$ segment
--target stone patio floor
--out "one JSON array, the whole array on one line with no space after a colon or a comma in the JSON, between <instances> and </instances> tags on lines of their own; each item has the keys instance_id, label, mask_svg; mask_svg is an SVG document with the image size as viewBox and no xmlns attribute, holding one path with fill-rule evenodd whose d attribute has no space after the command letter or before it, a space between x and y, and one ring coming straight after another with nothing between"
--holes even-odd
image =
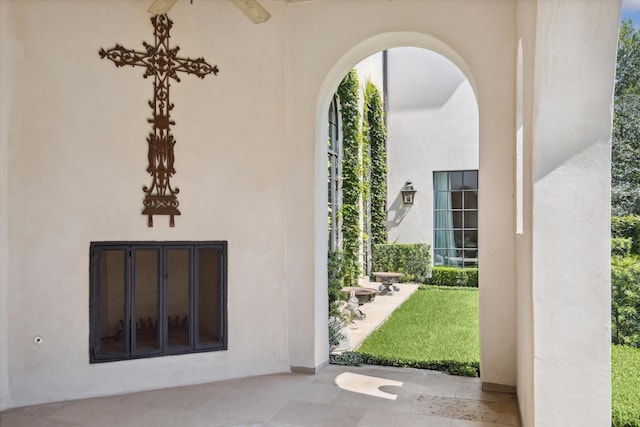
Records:
<instances>
[{"instance_id":1,"label":"stone patio floor","mask_svg":"<svg viewBox=\"0 0 640 427\"><path fill-rule=\"evenodd\" d=\"M331 365L315 375L285 373L105 397L11 409L0 413L0 426L5 427L179 427L220 426L316 426L320 427L377 426L490 427L520 426L516 396L509 394L482 392L480 379L452 376L438 372L375 366L350 367ZM400 284L401 292L377 296L375 301L364 305L362 309L368 316L352 325L352 348L357 347L366 336L383 322L418 286ZM372 283L364 286L375 287Z\"/></svg>"},{"instance_id":2,"label":"stone patio floor","mask_svg":"<svg viewBox=\"0 0 640 427\"><path fill-rule=\"evenodd\" d=\"M346 426L377 426L492 427L519 426L516 400L514 395L482 392L480 379L451 376L436 372L373 366L349 367L330 365L317 375L285 373L182 387L12 409L0 413L0 426L5 427L42 427L115 426L122 427L277 426Z\"/></svg>"}]
</instances>

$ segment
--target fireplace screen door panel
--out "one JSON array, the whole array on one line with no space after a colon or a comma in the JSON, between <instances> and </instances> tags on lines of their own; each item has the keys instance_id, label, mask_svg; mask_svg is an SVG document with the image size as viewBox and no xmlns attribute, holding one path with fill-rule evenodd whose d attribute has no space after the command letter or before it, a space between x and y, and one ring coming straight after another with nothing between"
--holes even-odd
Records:
<instances>
[{"instance_id":1,"label":"fireplace screen door panel","mask_svg":"<svg viewBox=\"0 0 640 427\"><path fill-rule=\"evenodd\" d=\"M192 328L188 318L185 314L189 312L191 307L190 298L190 285L192 282L192 248L184 247L186 248L170 248L167 252L168 271L171 273L167 276L167 318L168 324L167 343L170 348L186 348L192 345L190 337Z\"/></svg>"},{"instance_id":2,"label":"fireplace screen door panel","mask_svg":"<svg viewBox=\"0 0 640 427\"><path fill-rule=\"evenodd\" d=\"M127 291L126 287L128 274L128 253L125 249L105 247L100 252L100 263L95 267L96 281L100 286L96 288L97 295L91 294L95 299L94 305L99 310L100 316L95 319L94 326L95 333L102 337L101 344L101 351L105 356L120 357L129 352L128 342L129 338L128 331L123 330L123 326L128 320L128 315L125 309L127 302Z\"/></svg>"},{"instance_id":3,"label":"fireplace screen door panel","mask_svg":"<svg viewBox=\"0 0 640 427\"><path fill-rule=\"evenodd\" d=\"M91 295L90 308L91 328L90 359L92 363L100 362L206 351L225 350L227 346L226 290L227 286L227 242L142 242L120 243L102 242L91 244Z\"/></svg>"},{"instance_id":4,"label":"fireplace screen door panel","mask_svg":"<svg viewBox=\"0 0 640 427\"><path fill-rule=\"evenodd\" d=\"M202 248L197 250L198 276L197 288L198 312L198 346L212 345L220 340L219 332L221 320L215 311L208 310L208 307L220 305L219 297L220 293L219 284L216 280L220 273L221 267L218 261L220 258L219 249L215 248Z\"/></svg>"}]
</instances>

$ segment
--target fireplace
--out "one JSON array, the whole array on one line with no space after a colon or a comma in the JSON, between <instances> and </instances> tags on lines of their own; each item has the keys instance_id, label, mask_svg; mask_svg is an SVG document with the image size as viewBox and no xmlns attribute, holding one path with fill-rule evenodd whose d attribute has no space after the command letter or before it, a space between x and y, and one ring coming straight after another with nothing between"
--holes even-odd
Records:
<instances>
[{"instance_id":1,"label":"fireplace","mask_svg":"<svg viewBox=\"0 0 640 427\"><path fill-rule=\"evenodd\" d=\"M90 246L90 359L91 363L188 353L223 350L227 350L227 241L206 241L202 242L93 242Z\"/></svg>"}]
</instances>

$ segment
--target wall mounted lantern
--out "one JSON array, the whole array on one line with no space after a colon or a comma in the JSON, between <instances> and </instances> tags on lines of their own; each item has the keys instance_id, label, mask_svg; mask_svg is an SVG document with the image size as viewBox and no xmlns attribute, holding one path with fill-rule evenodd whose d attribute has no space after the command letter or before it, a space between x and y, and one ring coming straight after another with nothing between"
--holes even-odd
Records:
<instances>
[{"instance_id":1,"label":"wall mounted lantern","mask_svg":"<svg viewBox=\"0 0 640 427\"><path fill-rule=\"evenodd\" d=\"M413 205L414 201L414 196L417 191L415 190L411 181L406 181L406 182L401 190L403 204L406 205Z\"/></svg>"}]
</instances>

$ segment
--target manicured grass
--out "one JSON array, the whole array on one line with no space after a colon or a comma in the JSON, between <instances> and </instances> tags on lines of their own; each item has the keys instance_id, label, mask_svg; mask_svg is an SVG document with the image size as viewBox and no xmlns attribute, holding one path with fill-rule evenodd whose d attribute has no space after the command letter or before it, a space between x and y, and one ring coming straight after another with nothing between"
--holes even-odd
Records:
<instances>
[{"instance_id":1,"label":"manicured grass","mask_svg":"<svg viewBox=\"0 0 640 427\"><path fill-rule=\"evenodd\" d=\"M469 375L469 373L459 372L460 363L473 369L476 376L479 362L478 293L478 289L448 287L444 288L430 287L425 290L418 290L404 303L400 306L384 324L367 338L357 352L368 357L370 362L377 360L384 364L392 364L396 366L425 367ZM453 369L447 369L451 365L455 365Z\"/></svg>"},{"instance_id":2,"label":"manicured grass","mask_svg":"<svg viewBox=\"0 0 640 427\"><path fill-rule=\"evenodd\" d=\"M419 290L400 306L384 324L368 338L355 353L345 353L342 360L338 359L337 363L350 364L366 363L442 370L453 374L476 376L479 358L478 304L478 290L466 288L437 288L431 287L426 290ZM640 427L640 349L626 346L612 345L612 427Z\"/></svg>"},{"instance_id":3,"label":"manicured grass","mask_svg":"<svg viewBox=\"0 0 640 427\"><path fill-rule=\"evenodd\" d=\"M612 345L612 427L640 427L640 349L631 347Z\"/></svg>"}]
</instances>

